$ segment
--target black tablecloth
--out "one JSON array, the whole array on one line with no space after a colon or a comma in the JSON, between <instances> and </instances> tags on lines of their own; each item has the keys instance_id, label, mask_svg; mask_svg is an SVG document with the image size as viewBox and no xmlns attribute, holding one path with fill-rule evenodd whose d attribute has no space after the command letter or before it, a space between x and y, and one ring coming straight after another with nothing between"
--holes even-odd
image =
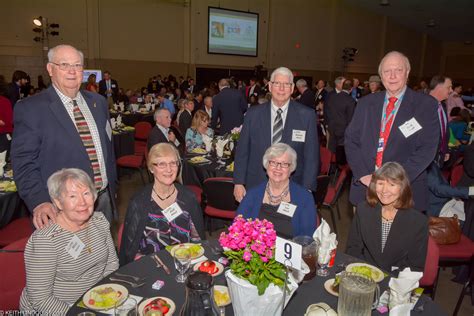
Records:
<instances>
[{"instance_id":1,"label":"black tablecloth","mask_svg":"<svg viewBox=\"0 0 474 316\"><path fill-rule=\"evenodd\" d=\"M174 268L173 258L165 249L159 253L160 257L172 271L171 275L166 275L162 269L158 269L150 256L142 258L121 268L119 272L147 278L146 284L139 288L134 289L127 285L123 284L129 291L129 293L146 298L158 296L163 296L172 299L176 305L176 310L175 315L179 315L180 309L184 303L185 299L185 286L176 282L174 278L177 274ZM294 294L284 311L284 315L303 315L309 305L320 302L325 302L335 310L337 309L337 298L327 293L324 287L324 282L330 278L334 278L334 274L338 264L357 261L357 259L339 252L336 257L336 263L335 267L330 269L330 275L327 277L316 277L300 286ZM418 301L417 306L424 304L423 308L423 312L418 312L412 311L411 315L428 315L432 316L443 315L448 315L443 311L428 296L422 295ZM217 256L212 253L209 246L209 242L205 241L203 245L205 249L205 254L209 259L218 260ZM165 281L165 286L160 290L154 290L150 287L158 279ZM68 311L68 315L75 315L86 309L78 307L77 303ZM224 273L214 278L214 284L219 285L226 285ZM389 278L385 278L380 284L382 291L387 288ZM231 304L226 307L226 315L234 315ZM97 284L110 283L110 279L106 278ZM381 315L377 312L373 311L372 315ZM218 241L212 241L213 245ZM99 315L100 313L94 312Z\"/></svg>"},{"instance_id":2,"label":"black tablecloth","mask_svg":"<svg viewBox=\"0 0 474 316\"><path fill-rule=\"evenodd\" d=\"M13 220L27 215L28 213L26 206L19 196L17 192L0 192L0 228L3 228Z\"/></svg>"},{"instance_id":3,"label":"black tablecloth","mask_svg":"<svg viewBox=\"0 0 474 316\"><path fill-rule=\"evenodd\" d=\"M128 155L133 155L134 153L134 131L122 131L117 134L113 134L114 150L115 155L116 159L123 156Z\"/></svg>"},{"instance_id":4,"label":"black tablecloth","mask_svg":"<svg viewBox=\"0 0 474 316\"><path fill-rule=\"evenodd\" d=\"M201 186L205 179L213 177L233 177L233 172L226 171L226 167L232 162L230 159L223 160L226 164L225 166L217 163L218 158L212 157L205 157L211 161L211 163L197 164L190 163L188 159L195 156L186 156L183 163L183 167L182 174L183 184L188 185L194 185Z\"/></svg>"}]
</instances>

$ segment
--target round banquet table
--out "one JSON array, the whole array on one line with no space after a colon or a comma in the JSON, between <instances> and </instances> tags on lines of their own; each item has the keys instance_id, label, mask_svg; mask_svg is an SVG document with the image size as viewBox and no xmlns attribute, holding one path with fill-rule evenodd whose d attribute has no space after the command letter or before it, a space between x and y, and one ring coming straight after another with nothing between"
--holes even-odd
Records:
<instances>
[{"instance_id":1,"label":"round banquet table","mask_svg":"<svg viewBox=\"0 0 474 316\"><path fill-rule=\"evenodd\" d=\"M185 301L185 288L184 284L175 282L175 277L177 273L174 267L173 258L166 250L162 250L157 254L171 270L171 274L167 275L162 268L157 268L155 263L149 255L122 267L117 271L127 274L140 277L146 277L146 282L144 286L137 288L133 288L127 284L118 282L112 282L113 283L118 283L126 287L131 294L143 297L144 299L157 296L162 296L172 299L176 305L175 315L179 315L179 312ZM336 258L336 262L334 267L330 269L330 275L327 277L316 277L300 285L292 297L284 311L283 315L303 315L309 305L320 302L325 302L335 310L337 309L337 297L330 295L324 288L324 283L327 279L334 278L335 271L341 263L361 262L360 260L342 253L338 252ZM443 315L448 315L443 310L426 295L422 295L414 308L422 311L412 311L410 315L428 315L432 316ZM203 241L202 244L205 250L205 256L213 260L217 260L219 256L215 255L211 250L210 245L216 245L218 241ZM82 300L82 296L68 311L67 315L75 315L87 309L76 306ZM214 278L214 285L226 285L224 273ZM152 285L157 279L165 281L165 285L159 290L152 289ZM380 284L382 293L388 286L388 276ZM225 311L226 315L234 315L232 305L228 305ZM96 284L112 283L108 277L107 277ZM376 311L372 311L372 315L383 315ZM103 315L99 312L94 312L98 315Z\"/></svg>"},{"instance_id":2,"label":"round banquet table","mask_svg":"<svg viewBox=\"0 0 474 316\"><path fill-rule=\"evenodd\" d=\"M233 177L233 172L226 171L226 167L233 162L230 158L223 160L226 164L224 165L217 163L218 158L214 156L210 157L206 156L206 159L210 160L210 162L204 163L198 163L200 164L190 162L189 159L194 157L197 155L187 155L183 161L183 165L182 174L183 184L188 185L196 185L202 187L203 182L208 178L217 177Z\"/></svg>"},{"instance_id":3,"label":"round banquet table","mask_svg":"<svg viewBox=\"0 0 474 316\"><path fill-rule=\"evenodd\" d=\"M113 138L114 149L115 157L116 159L126 155L133 155L134 153L134 131L127 131L121 130L119 131L114 131Z\"/></svg>"},{"instance_id":4,"label":"round banquet table","mask_svg":"<svg viewBox=\"0 0 474 316\"><path fill-rule=\"evenodd\" d=\"M144 112L146 113L137 112L133 113L125 114L121 112L111 112L109 117L116 117L120 114L122 117L122 122L124 125L131 126L135 126L136 123L143 121L148 122L153 125L155 124L153 117L153 112Z\"/></svg>"}]
</instances>

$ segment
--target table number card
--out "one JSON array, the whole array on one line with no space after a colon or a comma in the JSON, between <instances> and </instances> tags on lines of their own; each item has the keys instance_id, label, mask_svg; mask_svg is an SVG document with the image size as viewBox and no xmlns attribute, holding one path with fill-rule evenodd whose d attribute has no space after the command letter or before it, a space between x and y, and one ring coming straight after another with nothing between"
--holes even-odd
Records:
<instances>
[{"instance_id":1,"label":"table number card","mask_svg":"<svg viewBox=\"0 0 474 316\"><path fill-rule=\"evenodd\" d=\"M288 240L278 237L277 236L276 243L275 256L275 260L285 265L296 269L301 270L302 250L302 246L298 244Z\"/></svg>"}]
</instances>

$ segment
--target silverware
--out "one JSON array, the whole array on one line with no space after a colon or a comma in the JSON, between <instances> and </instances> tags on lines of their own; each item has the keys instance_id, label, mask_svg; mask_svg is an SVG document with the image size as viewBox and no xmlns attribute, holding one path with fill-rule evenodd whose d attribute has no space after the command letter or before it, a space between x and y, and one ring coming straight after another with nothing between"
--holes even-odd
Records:
<instances>
[{"instance_id":1,"label":"silverware","mask_svg":"<svg viewBox=\"0 0 474 316\"><path fill-rule=\"evenodd\" d=\"M157 269L158 268L161 268L162 266L160 262L154 257L156 256L153 256L151 257L156 264Z\"/></svg>"},{"instance_id":2,"label":"silverware","mask_svg":"<svg viewBox=\"0 0 474 316\"><path fill-rule=\"evenodd\" d=\"M127 277L132 279L136 282L139 283L144 281L145 279L146 278L142 278L135 276L130 275L117 272L115 272L114 275L121 277Z\"/></svg>"},{"instance_id":3,"label":"silverware","mask_svg":"<svg viewBox=\"0 0 474 316\"><path fill-rule=\"evenodd\" d=\"M136 283L134 282L121 279L113 277L108 278L112 281L122 282L128 284L133 288L137 288L142 286L145 285L145 282L140 283Z\"/></svg>"},{"instance_id":4,"label":"silverware","mask_svg":"<svg viewBox=\"0 0 474 316\"><path fill-rule=\"evenodd\" d=\"M169 268L168 268L157 254L154 254L154 256L157 262L159 262L165 271L168 275L171 273Z\"/></svg>"}]
</instances>

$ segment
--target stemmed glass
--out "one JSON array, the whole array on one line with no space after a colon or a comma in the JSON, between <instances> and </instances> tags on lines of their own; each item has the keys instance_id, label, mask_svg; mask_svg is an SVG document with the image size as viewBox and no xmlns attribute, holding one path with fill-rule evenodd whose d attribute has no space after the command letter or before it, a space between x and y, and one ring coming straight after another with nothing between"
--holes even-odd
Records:
<instances>
[{"instance_id":1,"label":"stemmed glass","mask_svg":"<svg viewBox=\"0 0 474 316\"><path fill-rule=\"evenodd\" d=\"M318 268L315 273L319 276L323 276L324 277L329 275L329 271L328 267L330 259L330 250L327 248L320 248L319 250L317 263L318 261Z\"/></svg>"},{"instance_id":2,"label":"stemmed glass","mask_svg":"<svg viewBox=\"0 0 474 316\"><path fill-rule=\"evenodd\" d=\"M178 272L178 274L175 279L179 283L184 283L186 279L185 272L189 269L191 261L191 256L190 252L188 248L181 245L178 245L173 248L172 254L174 258L174 263L176 268Z\"/></svg>"},{"instance_id":3,"label":"stemmed glass","mask_svg":"<svg viewBox=\"0 0 474 316\"><path fill-rule=\"evenodd\" d=\"M126 301L120 304L115 306L115 308L114 315L119 316L138 316L137 304L136 300L130 297L126 300Z\"/></svg>"}]
</instances>

